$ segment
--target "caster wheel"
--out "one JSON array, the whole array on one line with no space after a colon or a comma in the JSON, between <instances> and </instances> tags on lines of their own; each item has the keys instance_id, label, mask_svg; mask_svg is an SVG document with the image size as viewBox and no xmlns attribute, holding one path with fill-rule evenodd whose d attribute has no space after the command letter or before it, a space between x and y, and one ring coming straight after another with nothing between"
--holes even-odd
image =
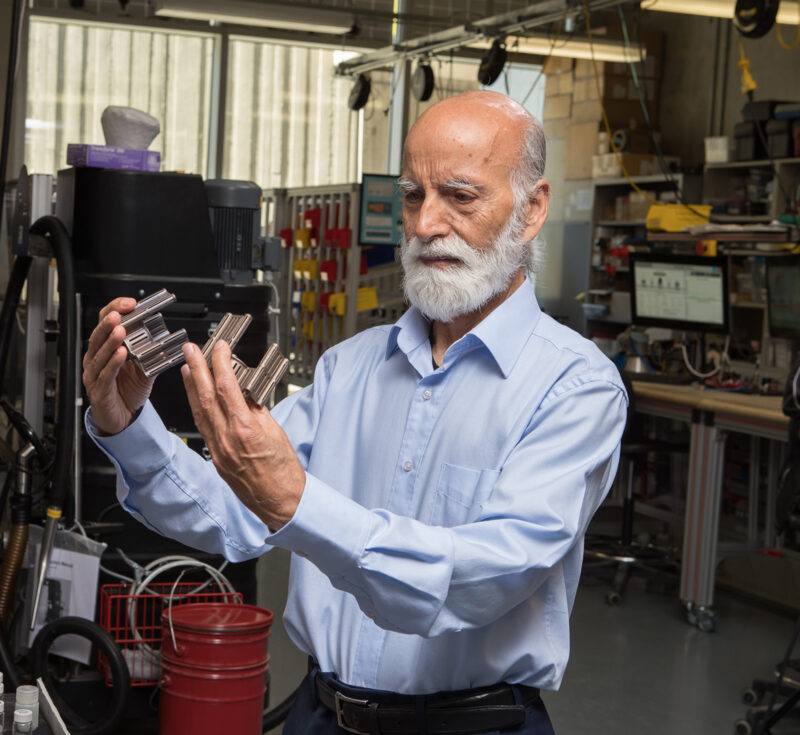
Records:
<instances>
[{"instance_id":1,"label":"caster wheel","mask_svg":"<svg viewBox=\"0 0 800 735\"><path fill-rule=\"evenodd\" d=\"M742 700L746 705L750 706L754 706L758 704L761 698L758 692L751 688L745 688L742 693Z\"/></svg>"},{"instance_id":2,"label":"caster wheel","mask_svg":"<svg viewBox=\"0 0 800 735\"><path fill-rule=\"evenodd\" d=\"M697 626L702 632L709 633L715 632L717 627L717 621L716 616L712 613L704 613L698 618Z\"/></svg>"},{"instance_id":3,"label":"caster wheel","mask_svg":"<svg viewBox=\"0 0 800 735\"><path fill-rule=\"evenodd\" d=\"M752 727L748 721L743 719L735 721L734 731L736 735L752 735Z\"/></svg>"},{"instance_id":4,"label":"caster wheel","mask_svg":"<svg viewBox=\"0 0 800 735\"><path fill-rule=\"evenodd\" d=\"M611 590L606 593L605 600L607 604L613 606L617 606L621 604L622 598L620 594L614 590Z\"/></svg>"}]
</instances>

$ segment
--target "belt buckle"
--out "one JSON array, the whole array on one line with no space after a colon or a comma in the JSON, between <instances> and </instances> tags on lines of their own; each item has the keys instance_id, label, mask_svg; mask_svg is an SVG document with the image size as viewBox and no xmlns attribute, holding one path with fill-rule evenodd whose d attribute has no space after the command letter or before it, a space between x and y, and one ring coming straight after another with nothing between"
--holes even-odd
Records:
<instances>
[{"instance_id":1,"label":"belt buckle","mask_svg":"<svg viewBox=\"0 0 800 735\"><path fill-rule=\"evenodd\" d=\"M342 710L342 703L368 706L368 700L364 699L358 699L341 694L339 691L335 691L334 694L336 718L338 726L343 729L356 735L370 735L370 733L352 728L345 723Z\"/></svg>"}]
</instances>

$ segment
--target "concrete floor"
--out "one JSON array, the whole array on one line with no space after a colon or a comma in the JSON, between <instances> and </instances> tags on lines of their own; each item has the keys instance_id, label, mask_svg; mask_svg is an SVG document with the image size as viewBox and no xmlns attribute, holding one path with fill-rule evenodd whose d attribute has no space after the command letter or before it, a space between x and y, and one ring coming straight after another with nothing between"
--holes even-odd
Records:
<instances>
[{"instance_id":1,"label":"concrete floor","mask_svg":"<svg viewBox=\"0 0 800 735\"><path fill-rule=\"evenodd\" d=\"M717 632L708 635L684 623L674 592L650 592L639 578L632 580L620 607L605 605L606 582L584 574L572 618L572 656L560 691L543 695L558 735L617 735L633 733L651 735L724 735L734 732L734 722L746 713L740 694L755 676L769 678L776 662L782 658L794 626L795 619L719 592L716 600L720 618ZM271 705L278 704L305 675L306 659L297 652L277 619L270 637ZM274 550L260 561L259 574L260 603L278 612L284 608L288 555ZM789 728L776 729L776 733L800 732L800 719Z\"/></svg>"}]
</instances>

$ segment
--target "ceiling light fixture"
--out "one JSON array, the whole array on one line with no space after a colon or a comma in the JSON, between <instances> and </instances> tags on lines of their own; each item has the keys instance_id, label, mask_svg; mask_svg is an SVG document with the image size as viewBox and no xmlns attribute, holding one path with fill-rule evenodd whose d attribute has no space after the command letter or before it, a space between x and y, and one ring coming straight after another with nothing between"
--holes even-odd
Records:
<instances>
[{"instance_id":1,"label":"ceiling light fixture","mask_svg":"<svg viewBox=\"0 0 800 735\"><path fill-rule=\"evenodd\" d=\"M642 4L642 10L680 13L695 15L733 19L734 15L735 0L651 0ZM800 21L800 15L797 2L781 2L777 14L777 22L786 25L798 25Z\"/></svg>"},{"instance_id":2,"label":"ceiling light fixture","mask_svg":"<svg viewBox=\"0 0 800 735\"><path fill-rule=\"evenodd\" d=\"M349 12L319 8L294 8L287 5L275 5L256 2L249 0L218 0L152 0L156 16L212 21L251 26L260 26L295 31L307 31L339 35L351 32L354 25L354 16Z\"/></svg>"},{"instance_id":3,"label":"ceiling light fixture","mask_svg":"<svg viewBox=\"0 0 800 735\"><path fill-rule=\"evenodd\" d=\"M548 55L580 59L590 59L594 57L597 61L626 62L643 60L638 47L626 47L623 43L598 39L593 37L591 45L587 39L579 39L573 38L557 42L554 46L552 38L542 35L507 37L505 41L506 48L512 53L523 53L539 55ZM469 44L473 47L487 48L492 44L491 40L483 39ZM647 53L642 49L643 55Z\"/></svg>"}]
</instances>

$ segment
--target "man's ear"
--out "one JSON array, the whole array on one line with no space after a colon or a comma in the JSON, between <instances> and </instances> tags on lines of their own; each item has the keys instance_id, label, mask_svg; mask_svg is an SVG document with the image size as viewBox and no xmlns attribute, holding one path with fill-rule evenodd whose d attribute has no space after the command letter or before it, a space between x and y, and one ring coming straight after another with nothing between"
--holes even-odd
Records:
<instances>
[{"instance_id":1,"label":"man's ear","mask_svg":"<svg viewBox=\"0 0 800 735\"><path fill-rule=\"evenodd\" d=\"M526 226L523 234L525 241L532 241L538 234L547 218L549 200L550 196L550 186L546 179L541 179L538 183L535 192L530 196L526 206Z\"/></svg>"}]
</instances>

